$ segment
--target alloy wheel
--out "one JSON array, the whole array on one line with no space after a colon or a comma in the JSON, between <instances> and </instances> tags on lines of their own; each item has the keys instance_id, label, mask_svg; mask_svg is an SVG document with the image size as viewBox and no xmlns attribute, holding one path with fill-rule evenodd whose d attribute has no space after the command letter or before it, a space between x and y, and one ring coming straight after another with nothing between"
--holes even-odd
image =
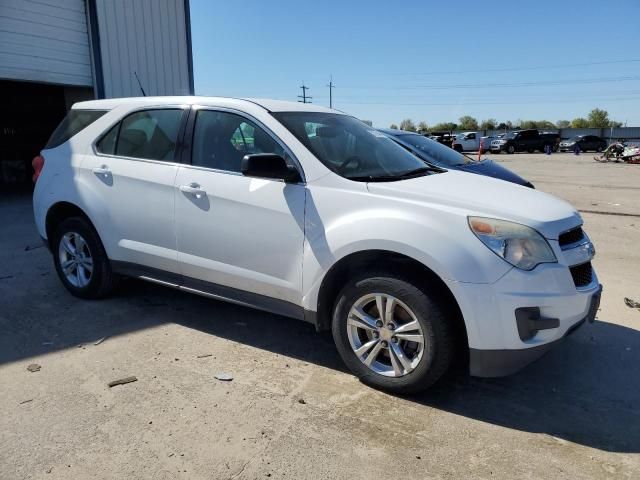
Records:
<instances>
[{"instance_id":1,"label":"alloy wheel","mask_svg":"<svg viewBox=\"0 0 640 480\"><path fill-rule=\"evenodd\" d=\"M84 238L79 234L75 232L67 232L60 239L58 251L60 266L67 281L73 286L77 288L84 288L89 284L93 270L93 259L89 248Z\"/></svg>"},{"instance_id":2,"label":"alloy wheel","mask_svg":"<svg viewBox=\"0 0 640 480\"><path fill-rule=\"evenodd\" d=\"M400 377L411 373L418 365L425 351L425 339L420 323L410 308L396 297L380 293L372 293L359 298L353 305L349 312L347 322L347 332L351 348L360 361L370 369L378 374L389 377Z\"/></svg>"}]
</instances>

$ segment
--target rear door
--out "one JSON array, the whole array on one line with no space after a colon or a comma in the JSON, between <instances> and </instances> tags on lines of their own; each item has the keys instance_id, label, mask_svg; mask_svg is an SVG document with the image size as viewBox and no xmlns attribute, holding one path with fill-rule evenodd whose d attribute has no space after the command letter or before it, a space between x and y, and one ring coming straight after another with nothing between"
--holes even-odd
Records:
<instances>
[{"instance_id":1,"label":"rear door","mask_svg":"<svg viewBox=\"0 0 640 480\"><path fill-rule=\"evenodd\" d=\"M248 292L255 294L244 302L283 314L282 308L300 309L303 259L305 186L301 184L289 184L276 180L244 177L240 171L241 159L248 153L275 153L285 156L289 155L283 145L264 125L240 112L232 110L200 108L192 111L186 137L191 145L189 158L185 159L179 169L175 184L176 212L176 232L178 248L178 257L185 286L230 298L238 298ZM272 298L281 301L278 308L273 308ZM288 311L291 316L299 316L296 312Z\"/></svg>"},{"instance_id":2,"label":"rear door","mask_svg":"<svg viewBox=\"0 0 640 480\"><path fill-rule=\"evenodd\" d=\"M82 163L81 172L83 182L87 187L86 195L93 200L86 202L95 210L89 213L94 220L109 256L120 269L137 269L142 266L178 274L174 213L174 183L178 168L178 141L179 133L186 119L185 110L179 107L164 107L140 110L130 113L113 126L100 137Z\"/></svg>"}]
</instances>

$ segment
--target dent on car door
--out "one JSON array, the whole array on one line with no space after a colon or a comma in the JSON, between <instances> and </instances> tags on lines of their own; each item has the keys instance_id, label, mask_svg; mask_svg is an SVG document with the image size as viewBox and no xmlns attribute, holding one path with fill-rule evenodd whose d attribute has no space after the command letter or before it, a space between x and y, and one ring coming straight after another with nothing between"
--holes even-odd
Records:
<instances>
[{"instance_id":1,"label":"dent on car door","mask_svg":"<svg viewBox=\"0 0 640 480\"><path fill-rule=\"evenodd\" d=\"M188 135L192 138L188 164L181 165L176 180L176 216L178 257L185 284L199 290L215 289L221 285L238 291L229 291L231 295L244 291L296 304L300 303L302 276L302 256L304 233L304 211L305 185L289 184L276 180L244 177L240 172L240 164L244 155L256 153L285 153L280 144L255 121L235 112L202 109L193 112Z\"/></svg>"},{"instance_id":2,"label":"dent on car door","mask_svg":"<svg viewBox=\"0 0 640 480\"><path fill-rule=\"evenodd\" d=\"M93 195L97 196L102 211L96 216L102 224L99 230L107 252L113 261L126 262L119 267L138 265L178 273L174 218L174 181L178 169L176 160L178 136L185 114L182 108L152 108L130 113L107 131L95 144L95 150L88 155L82 165L82 174Z\"/></svg>"}]
</instances>

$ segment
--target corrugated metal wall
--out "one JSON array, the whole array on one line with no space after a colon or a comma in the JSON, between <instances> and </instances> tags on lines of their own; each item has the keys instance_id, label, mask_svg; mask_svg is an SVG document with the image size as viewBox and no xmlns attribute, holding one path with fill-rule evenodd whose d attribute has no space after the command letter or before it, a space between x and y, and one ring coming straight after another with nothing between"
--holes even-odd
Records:
<instances>
[{"instance_id":1,"label":"corrugated metal wall","mask_svg":"<svg viewBox=\"0 0 640 480\"><path fill-rule=\"evenodd\" d=\"M26 80L67 85L92 86L92 76L85 4L85 0L0 0L0 78L15 80Z\"/></svg>"},{"instance_id":2,"label":"corrugated metal wall","mask_svg":"<svg viewBox=\"0 0 640 480\"><path fill-rule=\"evenodd\" d=\"M188 14L185 10L185 2L180 0L96 0L96 8L104 86L104 94L105 98L135 96L141 95L140 88L134 74L136 72L147 95L187 95L191 93L190 52L187 21Z\"/></svg>"}]
</instances>

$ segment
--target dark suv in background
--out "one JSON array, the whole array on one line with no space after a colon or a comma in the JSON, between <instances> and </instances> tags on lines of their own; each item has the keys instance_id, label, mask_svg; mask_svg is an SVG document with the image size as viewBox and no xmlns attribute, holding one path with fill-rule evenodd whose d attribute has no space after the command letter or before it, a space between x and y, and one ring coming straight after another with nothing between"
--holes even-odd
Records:
<instances>
[{"instance_id":1,"label":"dark suv in background","mask_svg":"<svg viewBox=\"0 0 640 480\"><path fill-rule=\"evenodd\" d=\"M607 142L599 136L591 135L579 135L570 139L560 142L560 151L574 151L577 144L581 151L585 152L589 150L600 152L607 148Z\"/></svg>"},{"instance_id":2,"label":"dark suv in background","mask_svg":"<svg viewBox=\"0 0 640 480\"><path fill-rule=\"evenodd\" d=\"M491 141L491 153L499 153L503 151L511 154L517 152L527 152L532 153L537 150L543 152L545 151L545 147L549 146L554 151L558 151L559 135L556 133L540 133L538 130L533 129L529 130L524 130L509 132L502 138Z\"/></svg>"}]
</instances>

